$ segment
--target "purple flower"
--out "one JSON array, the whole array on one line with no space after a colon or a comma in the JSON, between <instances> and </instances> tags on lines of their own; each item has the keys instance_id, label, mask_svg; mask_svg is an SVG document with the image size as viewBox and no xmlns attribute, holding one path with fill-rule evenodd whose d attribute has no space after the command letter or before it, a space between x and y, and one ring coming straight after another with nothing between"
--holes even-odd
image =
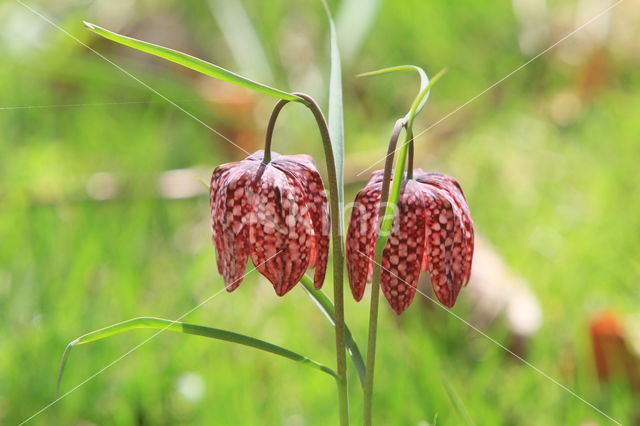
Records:
<instances>
[{"instance_id":1,"label":"purple flower","mask_svg":"<svg viewBox=\"0 0 640 426\"><path fill-rule=\"evenodd\" d=\"M390 235L382 256L381 289L394 310L399 314L409 306L415 294L420 273L425 270L429 272L434 291L440 302L449 307L453 306L461 287L467 284L470 274L474 243L473 225L467 203L459 183L452 177L437 173L426 173L420 169L415 169L413 179L404 180ZM374 248L378 227L378 213L381 195L383 171L376 171L372 175L367 185L357 194L348 229L346 252L348 273L353 296L358 302L364 294L366 282L371 280L373 268Z\"/></svg>"},{"instance_id":2,"label":"purple flower","mask_svg":"<svg viewBox=\"0 0 640 426\"><path fill-rule=\"evenodd\" d=\"M266 164L262 162L264 151L258 151L241 161L225 164L216 168L212 174L210 190L211 218L218 270L223 275L227 291L233 291L241 283L249 255L260 273L272 283L276 292L281 297L298 283L308 268L315 268L314 284L316 288L322 287L327 265L330 221L326 195L321 177L312 158L307 155L296 155L286 156L272 153L272 161Z\"/></svg>"}]
</instances>

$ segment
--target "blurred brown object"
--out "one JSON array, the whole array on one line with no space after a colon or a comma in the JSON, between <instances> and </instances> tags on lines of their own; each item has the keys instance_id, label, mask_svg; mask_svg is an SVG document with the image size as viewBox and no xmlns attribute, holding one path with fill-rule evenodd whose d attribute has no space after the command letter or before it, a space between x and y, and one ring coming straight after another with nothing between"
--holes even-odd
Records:
<instances>
[{"instance_id":1,"label":"blurred brown object","mask_svg":"<svg viewBox=\"0 0 640 426\"><path fill-rule=\"evenodd\" d=\"M542 325L543 315L541 306L529 283L510 268L501 254L483 235L479 234L476 239L476 245L474 255L471 280L468 286L470 294L469 299L474 301L471 316L473 323L485 327L503 314L508 328L513 335L525 338L537 332Z\"/></svg>"},{"instance_id":2,"label":"blurred brown object","mask_svg":"<svg viewBox=\"0 0 640 426\"><path fill-rule=\"evenodd\" d=\"M634 390L640 391L640 355L634 344L634 339L628 330L630 324L618 315L610 311L603 311L591 317L589 326L597 374L600 382L607 382L615 378L627 380Z\"/></svg>"},{"instance_id":3,"label":"blurred brown object","mask_svg":"<svg viewBox=\"0 0 640 426\"><path fill-rule=\"evenodd\" d=\"M528 342L531 336L539 330L543 321L543 313L539 300L531 288L530 283L510 269L500 252L481 234L476 232L474 255L470 281L465 291L469 293L465 298L471 302L471 311L469 315L469 321L473 327L484 330L488 329L491 325L499 321L505 325L509 333L505 343L511 354L523 358L527 356ZM428 274L421 274L419 287L421 292L428 295L432 295L431 287ZM433 309L433 300L425 299L427 309Z\"/></svg>"}]
</instances>

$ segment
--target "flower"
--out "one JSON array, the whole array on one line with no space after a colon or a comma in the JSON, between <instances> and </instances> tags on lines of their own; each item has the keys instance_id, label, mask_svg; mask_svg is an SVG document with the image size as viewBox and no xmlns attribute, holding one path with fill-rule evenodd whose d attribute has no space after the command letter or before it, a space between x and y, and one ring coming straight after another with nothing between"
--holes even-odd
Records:
<instances>
[{"instance_id":1,"label":"flower","mask_svg":"<svg viewBox=\"0 0 640 426\"><path fill-rule=\"evenodd\" d=\"M241 283L249 254L258 271L272 283L276 292L281 297L298 283L307 269L315 267L314 286L319 289L322 285L327 265L329 238L329 213L326 195L321 177L312 158L307 155L296 155L286 156L272 153L272 161L263 164L264 151L258 151L241 161L221 165L214 170L211 180L210 191L211 219L218 271L223 275L227 291L233 291Z\"/></svg>"},{"instance_id":2,"label":"flower","mask_svg":"<svg viewBox=\"0 0 640 426\"><path fill-rule=\"evenodd\" d=\"M426 173L420 169L414 169L414 178L403 181L392 228L382 257L380 285L385 296L398 315L409 306L415 294L420 273L428 270L434 291L440 302L449 307L453 306L461 287L467 284L470 274L474 243L473 225L467 203L459 183L452 177L437 173ZM378 214L382 187L383 171L379 170L373 173L367 185L357 194L349 223L346 252L348 273L353 296L358 302L364 294L366 282L371 280L373 268L374 249L378 228Z\"/></svg>"}]
</instances>

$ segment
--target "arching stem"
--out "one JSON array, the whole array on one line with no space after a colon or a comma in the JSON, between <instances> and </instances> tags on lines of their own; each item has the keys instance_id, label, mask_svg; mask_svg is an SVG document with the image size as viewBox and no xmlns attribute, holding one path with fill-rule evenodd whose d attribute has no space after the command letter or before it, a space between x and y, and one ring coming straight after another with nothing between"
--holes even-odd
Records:
<instances>
[{"instance_id":1,"label":"arching stem","mask_svg":"<svg viewBox=\"0 0 640 426\"><path fill-rule=\"evenodd\" d=\"M322 139L327 169L327 174L329 186L329 195L331 215L331 231L333 255L333 276L335 319L335 325L338 393L340 420L342 426L349 424L349 414L346 367L345 333L344 310L343 277L344 273L344 250L340 211L339 192L335 160L327 123L321 109L312 97L303 93L293 93L305 101L305 105L311 110L318 125Z\"/></svg>"},{"instance_id":2,"label":"arching stem","mask_svg":"<svg viewBox=\"0 0 640 426\"><path fill-rule=\"evenodd\" d=\"M288 100L281 100L276 103L269 119L265 137L265 141L263 161L264 164L268 164L271 160L271 152L272 138L276 122L280 112L285 105L290 101Z\"/></svg>"},{"instance_id":3,"label":"arching stem","mask_svg":"<svg viewBox=\"0 0 640 426\"><path fill-rule=\"evenodd\" d=\"M372 425L372 403L376 342L379 290L381 273L382 257L394 221L396 204L400 197L402 183L405 179L404 171L413 138L412 126L414 119L430 89L446 71L442 70L429 83L422 87L418 95L415 99L408 114L402 119L397 121L390 141L386 159L382 193L381 197L379 219L379 229L374 248L374 266L372 280L372 297L370 311L369 336L366 371L365 381L364 424L368 426ZM393 178L391 180L391 166L396 149L397 140L402 126L406 129L404 143L397 148Z\"/></svg>"}]
</instances>

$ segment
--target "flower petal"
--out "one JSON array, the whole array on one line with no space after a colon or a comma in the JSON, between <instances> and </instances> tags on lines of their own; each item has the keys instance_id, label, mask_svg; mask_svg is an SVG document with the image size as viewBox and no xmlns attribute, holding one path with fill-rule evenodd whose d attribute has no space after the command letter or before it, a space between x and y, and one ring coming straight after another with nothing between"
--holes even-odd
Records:
<instances>
[{"instance_id":1,"label":"flower petal","mask_svg":"<svg viewBox=\"0 0 640 426\"><path fill-rule=\"evenodd\" d=\"M426 209L425 248L421 270L428 270L434 291L439 300L445 305L449 307L453 306L463 283L455 281L453 266L453 246L456 226L460 226L454 211L453 203L450 197L444 192L428 185L422 185L423 197Z\"/></svg>"},{"instance_id":2,"label":"flower petal","mask_svg":"<svg viewBox=\"0 0 640 426\"><path fill-rule=\"evenodd\" d=\"M351 215L346 240L346 252L347 268L352 294L357 301L362 299L367 281L371 279L373 265L374 247L378 225L378 213L381 195L381 184L368 185L357 194Z\"/></svg>"},{"instance_id":3,"label":"flower petal","mask_svg":"<svg viewBox=\"0 0 640 426\"><path fill-rule=\"evenodd\" d=\"M251 187L250 201L253 209L250 219L250 229L249 233L251 256L256 268L272 283L277 294L281 296L285 294L299 282L308 267L314 240L310 216L304 204L305 196L301 186L293 184L283 172L269 165L260 164L258 172Z\"/></svg>"},{"instance_id":4,"label":"flower petal","mask_svg":"<svg viewBox=\"0 0 640 426\"><path fill-rule=\"evenodd\" d=\"M416 292L423 257L425 249L425 204L422 198L421 184L412 180L405 182L399 198L391 233L383 253L382 261L381 286L383 293L396 313L400 314L409 306Z\"/></svg>"},{"instance_id":5,"label":"flower petal","mask_svg":"<svg viewBox=\"0 0 640 426\"><path fill-rule=\"evenodd\" d=\"M213 234L212 238L216 247L216 258L218 270L223 277L227 290L232 291L239 286L243 278L249 253L248 241L249 237L244 221L251 209L244 192L244 186L249 178L246 174L247 169L238 163L231 163L216 168L212 175L210 190L210 199Z\"/></svg>"},{"instance_id":6,"label":"flower petal","mask_svg":"<svg viewBox=\"0 0 640 426\"><path fill-rule=\"evenodd\" d=\"M372 173L367 183L367 187L368 186L373 184L382 183L384 176L384 169L380 169L373 172ZM393 176L393 168L391 171L391 176Z\"/></svg>"},{"instance_id":7,"label":"flower petal","mask_svg":"<svg viewBox=\"0 0 640 426\"><path fill-rule=\"evenodd\" d=\"M329 208L325 189L320 175L312 158L307 155L302 154L289 156L279 156L273 163L275 167L293 176L302 187L314 231L314 245L310 263L311 268L315 267L314 286L318 289L322 287L327 267L329 244L330 222Z\"/></svg>"},{"instance_id":8,"label":"flower petal","mask_svg":"<svg viewBox=\"0 0 640 426\"><path fill-rule=\"evenodd\" d=\"M458 208L456 214L462 223L464 229L460 236L456 236L455 243L460 253L453 256L460 256L463 278L462 285L466 285L470 279L474 246L474 235L473 224L467 202L461 187L457 180L447 175L439 173L425 173L418 169L419 173L416 173L416 179L420 182L434 186L442 190L446 191L453 200Z\"/></svg>"}]
</instances>

